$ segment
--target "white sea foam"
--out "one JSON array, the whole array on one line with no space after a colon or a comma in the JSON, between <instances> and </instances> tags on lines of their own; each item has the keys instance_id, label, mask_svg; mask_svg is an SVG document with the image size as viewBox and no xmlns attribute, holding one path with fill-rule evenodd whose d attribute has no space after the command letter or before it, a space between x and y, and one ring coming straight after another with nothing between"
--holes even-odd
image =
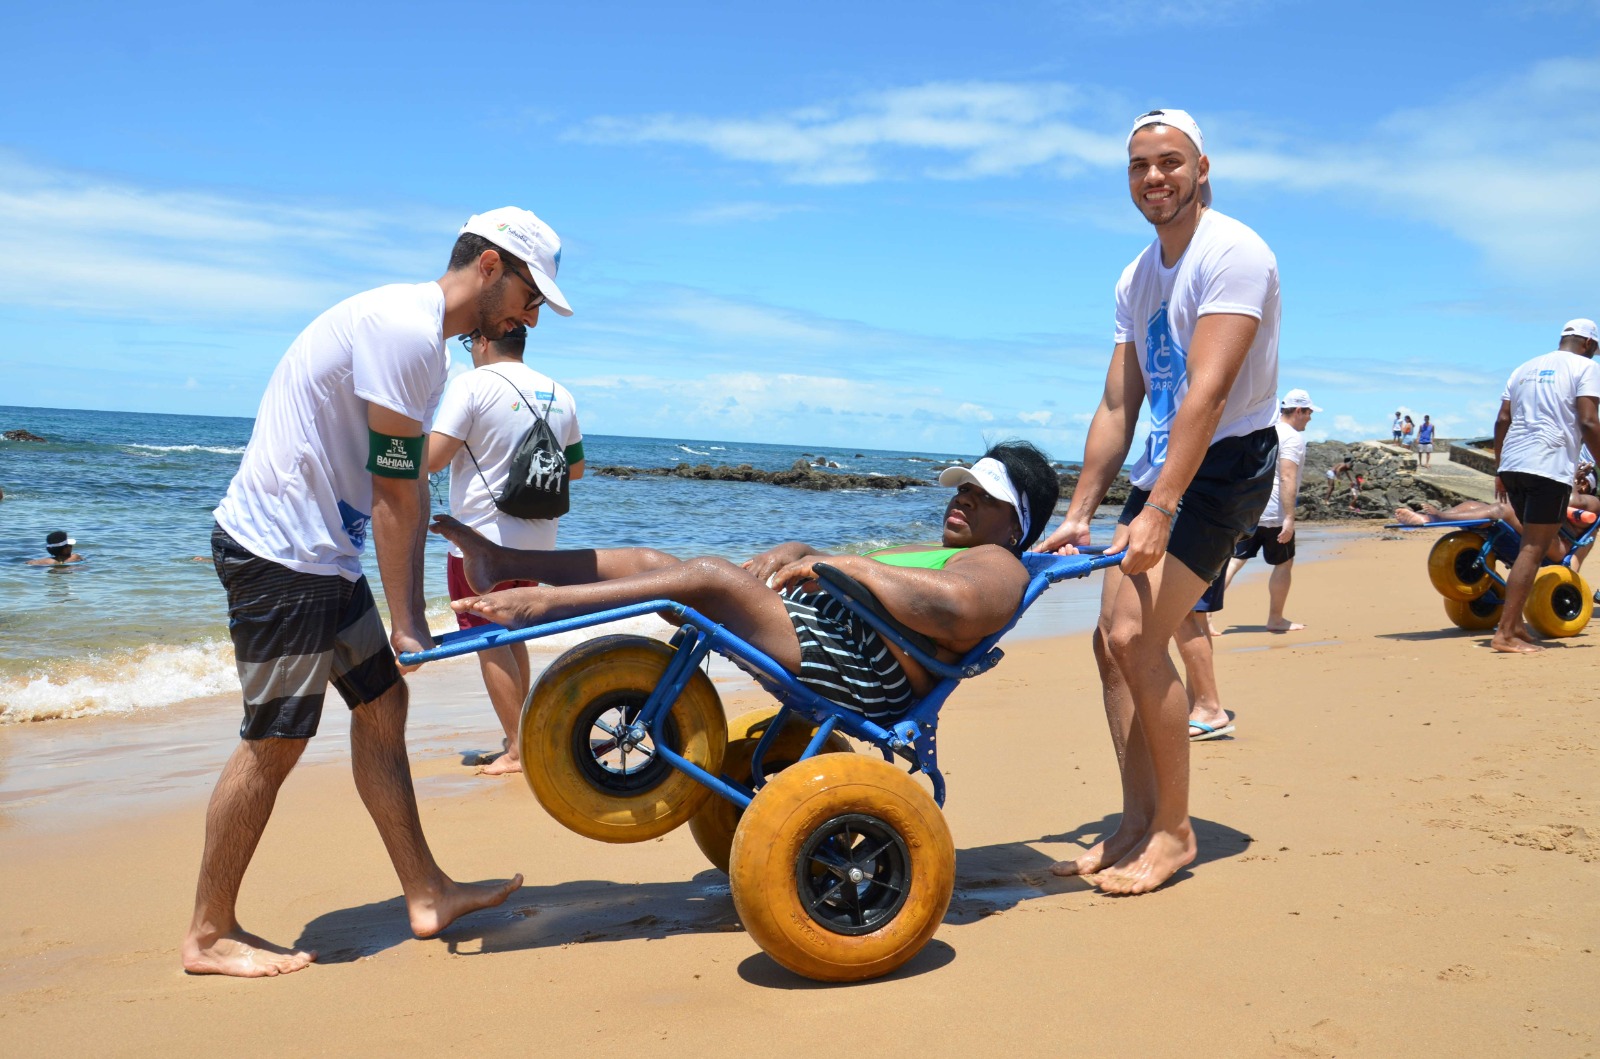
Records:
<instances>
[{"instance_id":1,"label":"white sea foam","mask_svg":"<svg viewBox=\"0 0 1600 1059\"><path fill-rule=\"evenodd\" d=\"M699 455L709 455L709 452L700 450L696 450L686 445L680 444L676 446L679 450L690 454Z\"/></svg>"},{"instance_id":2,"label":"white sea foam","mask_svg":"<svg viewBox=\"0 0 1600 1059\"><path fill-rule=\"evenodd\" d=\"M239 691L231 644L210 640L197 644L181 646L155 646L78 658L66 663L56 663L21 677L0 680L0 724L105 714L125 714L201 697Z\"/></svg>"},{"instance_id":3,"label":"white sea foam","mask_svg":"<svg viewBox=\"0 0 1600 1059\"><path fill-rule=\"evenodd\" d=\"M245 447L211 446L195 445L195 444L163 446L133 443L124 447L143 451L163 453L168 452L205 452L224 455L242 455L245 451Z\"/></svg>"}]
</instances>

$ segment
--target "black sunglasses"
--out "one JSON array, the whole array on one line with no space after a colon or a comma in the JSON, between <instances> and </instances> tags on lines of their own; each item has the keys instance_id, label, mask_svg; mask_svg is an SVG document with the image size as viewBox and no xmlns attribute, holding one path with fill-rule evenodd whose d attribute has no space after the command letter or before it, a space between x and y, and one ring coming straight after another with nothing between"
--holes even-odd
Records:
<instances>
[{"instance_id":1,"label":"black sunglasses","mask_svg":"<svg viewBox=\"0 0 1600 1059\"><path fill-rule=\"evenodd\" d=\"M532 296L525 306L524 311L530 310L542 306L546 301L546 297L529 278L524 276L503 259L501 260L506 272L520 280L530 291Z\"/></svg>"}]
</instances>

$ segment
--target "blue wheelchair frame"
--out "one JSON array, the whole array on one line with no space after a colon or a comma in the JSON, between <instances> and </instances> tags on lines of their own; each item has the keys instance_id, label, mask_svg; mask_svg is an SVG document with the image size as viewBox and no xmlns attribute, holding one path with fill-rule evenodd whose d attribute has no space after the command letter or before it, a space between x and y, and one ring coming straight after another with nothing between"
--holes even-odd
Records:
<instances>
[{"instance_id":1,"label":"blue wheelchair frame","mask_svg":"<svg viewBox=\"0 0 1600 1059\"><path fill-rule=\"evenodd\" d=\"M1027 553L1020 557L1031 577L1016 612L1002 629L985 638L954 665L932 657L861 603L819 577L823 589L938 678L936 685L892 722L879 723L817 694L759 649L686 605L666 600L655 600L515 630L493 625L445 634L431 650L401 654L401 663L413 664L476 652L496 646L578 630L637 616L657 614L680 625L668 644L675 652L641 710L617 736L636 746L648 735L662 760L744 809L752 802L755 790L710 773L679 755L663 737L665 719L695 671L713 651L731 660L780 701L780 711L761 737L752 759L753 787L759 789L764 782L761 761L790 717L804 718L818 727L800 759L816 755L835 731L874 745L891 764L897 756L909 763L908 772L928 775L936 803L943 807L946 785L937 765L938 711L961 680L991 670L1004 655L996 644L1051 585L1120 563L1123 554L1088 548L1083 554L1064 556Z\"/></svg>"}]
</instances>

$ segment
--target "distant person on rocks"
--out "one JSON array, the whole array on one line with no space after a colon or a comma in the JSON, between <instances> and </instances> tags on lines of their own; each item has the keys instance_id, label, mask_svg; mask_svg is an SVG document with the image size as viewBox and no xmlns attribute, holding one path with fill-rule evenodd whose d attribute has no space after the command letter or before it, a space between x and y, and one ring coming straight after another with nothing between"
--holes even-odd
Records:
<instances>
[{"instance_id":1,"label":"distant person on rocks","mask_svg":"<svg viewBox=\"0 0 1600 1059\"><path fill-rule=\"evenodd\" d=\"M1324 503L1331 503L1338 484L1338 480L1342 477L1353 482L1353 466L1348 458L1343 458L1325 472L1325 477L1327 481L1327 489Z\"/></svg>"},{"instance_id":2,"label":"distant person on rocks","mask_svg":"<svg viewBox=\"0 0 1600 1059\"><path fill-rule=\"evenodd\" d=\"M86 557L74 551L75 541L63 530L55 530L46 535L45 544L49 556L28 561L27 565L36 566L61 566L84 562Z\"/></svg>"},{"instance_id":3,"label":"distant person on rocks","mask_svg":"<svg viewBox=\"0 0 1600 1059\"><path fill-rule=\"evenodd\" d=\"M1352 514L1359 512L1359 501L1365 480L1363 475L1356 474L1350 484L1348 510Z\"/></svg>"},{"instance_id":4,"label":"distant person on rocks","mask_svg":"<svg viewBox=\"0 0 1600 1059\"><path fill-rule=\"evenodd\" d=\"M1039 549L1066 552L1089 543L1091 518L1129 453L1147 398L1151 430L1129 476L1133 485L1111 544L1127 550L1120 566L1103 571L1101 612L1093 641L1110 733L1121 777L1121 814L1115 831L1079 856L1052 866L1058 875L1084 875L1103 893L1132 894L1154 891L1196 858L1198 847L1189 814L1188 700L1168 647L1206 589L1225 568L1234 543L1258 524L1277 469L1277 383L1280 292L1277 261L1262 237L1239 221L1211 209L1210 164L1197 123L1183 110L1155 110L1138 116L1126 142L1130 196L1157 236L1123 272L1117 284L1114 343L1101 400L1089 427L1083 464L1064 522Z\"/></svg>"},{"instance_id":5,"label":"distant person on rocks","mask_svg":"<svg viewBox=\"0 0 1600 1059\"><path fill-rule=\"evenodd\" d=\"M428 445L428 469L431 474L450 466L450 513L494 543L520 550L550 550L556 546L558 519L518 518L499 509L494 498L504 493L519 444L538 417L545 419L562 448L569 481L581 478L584 470L583 440L573 397L563 386L523 363L528 330L518 327L495 341L474 334L464 338L476 369L456 377L445 391ZM505 752L478 769L482 775L505 775L522 771L517 737L522 705L530 684L530 663L524 641L476 652L485 687L505 734ZM446 562L447 584L452 601L479 595L467 584L460 549L452 543ZM468 610L455 615L462 630L489 624ZM495 585L492 590L535 586L538 582L518 581Z\"/></svg>"},{"instance_id":6,"label":"distant person on rocks","mask_svg":"<svg viewBox=\"0 0 1600 1059\"><path fill-rule=\"evenodd\" d=\"M1405 420L1401 412L1397 409L1392 424L1392 440L1397 444L1402 441Z\"/></svg>"},{"instance_id":7,"label":"distant person on rocks","mask_svg":"<svg viewBox=\"0 0 1600 1059\"><path fill-rule=\"evenodd\" d=\"M1435 430L1429 415L1424 415L1423 423L1418 430L1417 439L1418 464L1420 470L1431 466L1431 455L1434 450L1434 438Z\"/></svg>"},{"instance_id":8,"label":"distant person on rocks","mask_svg":"<svg viewBox=\"0 0 1600 1059\"><path fill-rule=\"evenodd\" d=\"M1522 527L1521 547L1506 579L1505 606L1490 646L1504 653L1531 653L1541 650L1521 615L1539 566L1561 526L1577 468L1580 439L1593 452L1600 452L1600 368L1591 361L1600 345L1600 335L1593 320L1576 318L1564 325L1557 349L1522 364L1508 378L1494 432L1494 446L1497 463L1496 496L1507 498Z\"/></svg>"},{"instance_id":9,"label":"distant person on rocks","mask_svg":"<svg viewBox=\"0 0 1600 1059\"><path fill-rule=\"evenodd\" d=\"M1262 553L1270 568L1268 632L1283 633L1305 629L1304 624L1288 620L1283 614L1291 584L1295 550L1295 510L1298 498L1299 476L1306 452L1304 433L1314 413L1322 409L1313 404L1306 389L1292 389L1283 397L1278 424L1278 464L1270 498L1256 530L1235 545L1225 578L1227 584L1249 560Z\"/></svg>"},{"instance_id":10,"label":"distant person on rocks","mask_svg":"<svg viewBox=\"0 0 1600 1059\"><path fill-rule=\"evenodd\" d=\"M355 785L399 878L411 932L431 938L469 912L501 904L521 883L521 875L499 882L460 884L441 871L424 837L407 757L405 733L409 696L395 653L432 647L424 611L423 557L430 503L425 467L426 432L447 382L447 337L475 332L496 339L518 326L533 326L547 301L562 316L572 312L555 282L561 242L552 230L527 210L509 207L471 217L458 233L445 273L436 281L385 286L350 297L316 318L293 342L268 383L244 458L215 514L212 544L217 574L227 594L229 626L244 697L240 742L224 767L209 804L193 917L180 951L185 971L259 978L297 971L314 961L316 953L277 946L241 928L236 912L239 889L280 789L316 731L330 680L350 710L350 756ZM361 555L371 533L393 628L386 632L362 569Z\"/></svg>"},{"instance_id":11,"label":"distant person on rocks","mask_svg":"<svg viewBox=\"0 0 1600 1059\"><path fill-rule=\"evenodd\" d=\"M1415 428L1412 418L1408 415L1404 417L1402 432L1402 445L1407 448L1411 448L1413 435Z\"/></svg>"}]
</instances>

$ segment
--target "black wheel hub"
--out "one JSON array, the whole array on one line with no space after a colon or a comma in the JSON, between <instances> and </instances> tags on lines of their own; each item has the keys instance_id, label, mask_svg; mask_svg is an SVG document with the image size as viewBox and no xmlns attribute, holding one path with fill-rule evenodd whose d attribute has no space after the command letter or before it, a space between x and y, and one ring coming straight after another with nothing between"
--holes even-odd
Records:
<instances>
[{"instance_id":1,"label":"black wheel hub","mask_svg":"<svg viewBox=\"0 0 1600 1059\"><path fill-rule=\"evenodd\" d=\"M648 733L635 730L639 715L648 698L648 692L624 690L597 697L579 714L572 728L571 754L581 774L597 789L608 794L625 796L651 789L662 781L674 770L656 751L656 743ZM668 746L678 748L681 742L676 724L669 712L661 727Z\"/></svg>"},{"instance_id":2,"label":"black wheel hub","mask_svg":"<svg viewBox=\"0 0 1600 1059\"><path fill-rule=\"evenodd\" d=\"M1473 549L1460 551L1455 558L1454 571L1457 580L1464 585L1472 585L1479 581L1486 573L1480 550Z\"/></svg>"},{"instance_id":3,"label":"black wheel hub","mask_svg":"<svg viewBox=\"0 0 1600 1059\"><path fill-rule=\"evenodd\" d=\"M911 885L911 855L898 831L878 817L856 813L834 817L812 831L796 857L796 883L800 900L816 923L833 933L855 936L874 932L893 920L905 902Z\"/></svg>"},{"instance_id":4,"label":"black wheel hub","mask_svg":"<svg viewBox=\"0 0 1600 1059\"><path fill-rule=\"evenodd\" d=\"M1574 585L1562 584L1553 591L1551 599L1551 610L1565 623L1575 621L1582 615L1585 602L1583 595Z\"/></svg>"}]
</instances>

